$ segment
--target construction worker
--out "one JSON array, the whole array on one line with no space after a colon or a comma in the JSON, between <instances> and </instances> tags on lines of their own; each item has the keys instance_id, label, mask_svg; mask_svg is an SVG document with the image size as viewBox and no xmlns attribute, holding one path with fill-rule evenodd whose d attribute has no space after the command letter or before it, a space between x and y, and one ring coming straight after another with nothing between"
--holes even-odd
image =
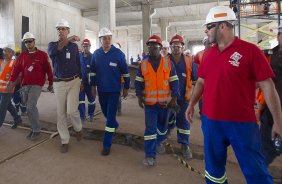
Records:
<instances>
[{"instance_id":1,"label":"construction worker","mask_svg":"<svg viewBox=\"0 0 282 184\"><path fill-rule=\"evenodd\" d=\"M162 57L169 56L170 54L170 47L169 42L165 41L162 41L163 48L162 46L161 53Z\"/></svg>"},{"instance_id":2,"label":"construction worker","mask_svg":"<svg viewBox=\"0 0 282 184\"><path fill-rule=\"evenodd\" d=\"M41 93L42 87L45 83L46 77L47 74L49 83L48 90L50 91L54 88L52 87L53 83L53 77L51 67L49 62L47 53L36 48L35 43L35 38L33 34L27 31L23 36L22 40L25 44L27 50L21 53L18 57L15 65L12 72L10 81L8 85L11 89L15 87L17 78L21 75L21 92L23 104L26 104L28 118L31 126L31 130L29 134L25 137L30 140L36 140L40 137L40 133L41 127L39 121L39 114L37 106L37 102ZM17 126L17 123L12 126Z\"/></svg>"},{"instance_id":3,"label":"construction worker","mask_svg":"<svg viewBox=\"0 0 282 184\"><path fill-rule=\"evenodd\" d=\"M103 143L103 149L101 153L104 157L105 156L109 155L112 144L112 137L119 125L116 119L116 116L121 87L121 76L124 80L123 98L127 96L130 83L130 77L124 53L119 49L112 45L112 33L109 29L104 27L100 30L98 35L101 45L101 47L94 52L91 62L91 70L94 74L91 79L92 93L95 97L96 93L96 86L98 93L100 106L103 113L106 118L106 124Z\"/></svg>"},{"instance_id":4,"label":"construction worker","mask_svg":"<svg viewBox=\"0 0 282 184\"><path fill-rule=\"evenodd\" d=\"M83 87L80 89L79 100L79 109L81 121L83 122L86 120L85 103L85 95L87 96L88 102L88 114L90 118L90 122L93 122L94 120L95 104L95 99L92 95L91 93L90 80L90 75L92 75L92 73L90 71L90 64L92 57L92 53L90 53L90 49L91 45L90 40L86 39L85 38L82 42L82 53L80 53L81 70Z\"/></svg>"},{"instance_id":5,"label":"construction worker","mask_svg":"<svg viewBox=\"0 0 282 184\"><path fill-rule=\"evenodd\" d=\"M146 126L144 135L145 157L143 161L143 165L151 166L155 165L156 159L156 152L160 153L160 154L165 152L165 148L163 144L165 137L167 129L167 123L164 123L167 121L168 111L169 108L174 108L177 106L178 86L178 78L174 66L171 62L169 57L162 57L160 53L162 46L162 41L160 37L156 35L151 35L153 36L149 37L146 43L149 51L149 56L141 62L135 81L136 94L138 98L138 102L139 106L145 110L145 126Z\"/></svg>"},{"instance_id":6,"label":"construction worker","mask_svg":"<svg viewBox=\"0 0 282 184\"><path fill-rule=\"evenodd\" d=\"M267 169L262 152L261 141L259 131L259 126L256 122L254 107L256 86L257 85L262 89L267 103L273 116L274 122L272 133L273 137L277 134L282 135L282 115L279 97L271 79L274 75L264 55L257 46L242 40L234 36L233 30L236 19L235 13L228 7L224 6L218 6L211 8L206 18L205 27L206 25L205 33L207 34L209 43L215 43L210 49L206 50L200 67L198 73L198 78L193 94L186 112L186 117L191 123L194 112L194 107L203 94L204 103L202 115L202 127L204 138L205 171L206 183L227 183L226 168L227 147L231 144L247 183L259 183L268 184L273 183L272 178Z\"/></svg>"},{"instance_id":7,"label":"construction worker","mask_svg":"<svg viewBox=\"0 0 282 184\"><path fill-rule=\"evenodd\" d=\"M271 164L275 158L281 154L275 147L271 138L271 130L273 127L274 120L272 114L271 114L268 106L266 105L265 100L261 91L260 89L257 96L258 112L258 119L261 123L260 129L262 142L262 146L263 152L265 156L265 161L268 167ZM267 57L269 60L271 67L275 73L275 77L273 79L274 84L279 96L280 100L280 104L282 104L282 61L281 57L282 53L282 26L281 24L278 28L278 33L277 37L278 45L271 50Z\"/></svg>"},{"instance_id":8,"label":"construction worker","mask_svg":"<svg viewBox=\"0 0 282 184\"><path fill-rule=\"evenodd\" d=\"M82 138L82 125L78 109L79 103L79 93L81 88L83 88L83 82L81 82L81 68L80 63L79 52L77 44L73 43L81 39L75 35L68 37L68 35L70 32L70 27L69 23L64 19L62 19L57 22L56 26L58 37L58 41L50 42L48 46L48 53L52 61L53 68L54 82L54 90L56 98L57 108L57 127L61 140L60 152L64 153L68 152L70 135L68 130L67 119L67 115L69 115L71 122L76 133L76 140L81 142Z\"/></svg>"},{"instance_id":9,"label":"construction worker","mask_svg":"<svg viewBox=\"0 0 282 184\"><path fill-rule=\"evenodd\" d=\"M190 125L187 121L185 117L185 112L188 106L192 93L192 75L193 71L192 64L192 57L183 54L184 46L184 40L182 36L177 34L171 38L170 45L172 52L170 59L173 63L175 67L177 75L179 79L179 95L177 99L177 103L180 107L180 111L176 113L172 113L169 120L168 136L172 130L176 125L177 129L177 140L181 145L181 151L184 159L192 159L192 153L189 147Z\"/></svg>"},{"instance_id":10,"label":"construction worker","mask_svg":"<svg viewBox=\"0 0 282 184\"><path fill-rule=\"evenodd\" d=\"M15 52L12 48L11 46L8 46L3 48L3 59L0 59L0 108L0 127L1 127L5 119L6 114L7 110L8 110L13 117L14 121L14 124L18 124L22 122L22 118L18 115L17 111L11 102L11 98L13 91L13 89L8 89L7 85L10 79L12 70L15 64L15 60L11 58L14 56Z\"/></svg>"}]
</instances>

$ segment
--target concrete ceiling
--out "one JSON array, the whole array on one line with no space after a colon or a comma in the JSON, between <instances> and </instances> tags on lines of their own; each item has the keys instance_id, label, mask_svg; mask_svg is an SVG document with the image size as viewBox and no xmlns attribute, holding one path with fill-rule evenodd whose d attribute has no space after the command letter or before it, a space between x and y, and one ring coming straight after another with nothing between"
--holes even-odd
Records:
<instances>
[{"instance_id":1,"label":"concrete ceiling","mask_svg":"<svg viewBox=\"0 0 282 184\"><path fill-rule=\"evenodd\" d=\"M141 4L150 4L153 9L155 7L156 13L153 17L152 33L160 34L160 19L167 19L169 23L168 32L169 39L173 34L178 33L184 36L187 40L194 41L201 40L205 36L204 32L203 24L207 13L210 8L217 5L228 5L230 1L228 0L116 0L116 29L121 30L125 29L129 32L133 31L136 35L136 28L139 28L137 33L141 34L142 30L142 15ZM58 1L72 6L81 10L82 16L98 22L98 0L56 0Z\"/></svg>"}]
</instances>

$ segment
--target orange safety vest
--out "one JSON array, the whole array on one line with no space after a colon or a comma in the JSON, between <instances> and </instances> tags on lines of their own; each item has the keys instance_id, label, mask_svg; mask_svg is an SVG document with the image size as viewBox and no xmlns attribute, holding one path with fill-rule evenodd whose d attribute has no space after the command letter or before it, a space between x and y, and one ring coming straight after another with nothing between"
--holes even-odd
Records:
<instances>
[{"instance_id":1,"label":"orange safety vest","mask_svg":"<svg viewBox=\"0 0 282 184\"><path fill-rule=\"evenodd\" d=\"M202 60L204 53L205 50L201 50L203 51L199 51L196 55L197 58L198 56L199 62L198 68L202 62Z\"/></svg>"},{"instance_id":2,"label":"orange safety vest","mask_svg":"<svg viewBox=\"0 0 282 184\"><path fill-rule=\"evenodd\" d=\"M0 75L0 92L5 93L7 93L7 85L10 79L12 70L15 63L15 60L11 60L7 62L3 70ZM1 59L0 62L0 66L1 66L3 62Z\"/></svg>"},{"instance_id":3,"label":"orange safety vest","mask_svg":"<svg viewBox=\"0 0 282 184\"><path fill-rule=\"evenodd\" d=\"M186 83L185 98L186 100L190 100L192 95L192 82L191 78L192 68L192 57L190 56L184 56L185 63L186 67Z\"/></svg>"},{"instance_id":4,"label":"orange safety vest","mask_svg":"<svg viewBox=\"0 0 282 184\"><path fill-rule=\"evenodd\" d=\"M140 65L141 67L142 74L144 78L144 88L143 92L145 103L145 105L153 105L157 103L163 104L168 103L171 101L171 91L169 83L170 83L170 77L171 65L169 57L161 57L160 63L156 73L150 63L149 62L147 57L147 59L142 61Z\"/></svg>"}]
</instances>

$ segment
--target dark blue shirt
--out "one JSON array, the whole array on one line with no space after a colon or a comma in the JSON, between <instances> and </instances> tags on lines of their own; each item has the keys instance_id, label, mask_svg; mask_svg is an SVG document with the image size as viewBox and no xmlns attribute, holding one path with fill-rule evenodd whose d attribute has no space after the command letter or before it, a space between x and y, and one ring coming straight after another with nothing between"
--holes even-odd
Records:
<instances>
[{"instance_id":1,"label":"dark blue shirt","mask_svg":"<svg viewBox=\"0 0 282 184\"><path fill-rule=\"evenodd\" d=\"M80 63L79 52L77 44L70 42L64 47L60 51L56 48L58 48L58 42L50 42L48 46L48 53L52 61L53 70L54 78L59 78L63 79L73 77L77 75L81 76L81 73L80 68L81 70Z\"/></svg>"},{"instance_id":2,"label":"dark blue shirt","mask_svg":"<svg viewBox=\"0 0 282 184\"><path fill-rule=\"evenodd\" d=\"M142 78L143 78L143 81L137 80L136 78L135 82L136 96L140 96L144 95L142 93L144 89L144 78L142 74L141 67L140 65L138 71L137 76L137 77ZM179 94L178 87L179 89L179 84L178 80L173 80L175 81L171 81L170 84L171 93L172 97L177 97ZM161 57L159 59L156 64L153 64L149 56L148 59L149 62L152 66L155 72L156 72L159 66ZM171 61L171 66L170 77L177 75L176 72L175 68L172 62Z\"/></svg>"},{"instance_id":3,"label":"dark blue shirt","mask_svg":"<svg viewBox=\"0 0 282 184\"><path fill-rule=\"evenodd\" d=\"M86 57L85 58L83 53L80 53L80 57L81 67L82 80L83 84L88 85L90 84L89 76L90 70L90 65L92 57L92 53L88 53Z\"/></svg>"},{"instance_id":4,"label":"dark blue shirt","mask_svg":"<svg viewBox=\"0 0 282 184\"><path fill-rule=\"evenodd\" d=\"M126 61L124 53L119 49L111 45L111 49L106 53L104 51L102 47L101 47L95 51L92 57L91 64L91 71L95 74L93 75L95 76L91 77L90 85L95 86L97 86L97 90L101 92L120 92L121 86L121 77L123 77L124 81L125 81L124 86L125 89L129 89L130 82L130 78Z\"/></svg>"}]
</instances>

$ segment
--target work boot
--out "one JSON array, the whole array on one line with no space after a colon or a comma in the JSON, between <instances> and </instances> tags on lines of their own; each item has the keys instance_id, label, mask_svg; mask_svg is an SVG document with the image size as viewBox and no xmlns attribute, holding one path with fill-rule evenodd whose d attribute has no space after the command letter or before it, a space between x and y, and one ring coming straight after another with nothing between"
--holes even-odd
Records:
<instances>
[{"instance_id":1,"label":"work boot","mask_svg":"<svg viewBox=\"0 0 282 184\"><path fill-rule=\"evenodd\" d=\"M68 151L68 144L62 144L60 148L60 152L63 153L69 152Z\"/></svg>"},{"instance_id":2,"label":"work boot","mask_svg":"<svg viewBox=\"0 0 282 184\"><path fill-rule=\"evenodd\" d=\"M85 123L86 119L85 117L81 117L81 123Z\"/></svg>"},{"instance_id":3,"label":"work boot","mask_svg":"<svg viewBox=\"0 0 282 184\"><path fill-rule=\"evenodd\" d=\"M187 160L192 159L192 153L188 145L182 144L181 143L181 148L182 154L184 159Z\"/></svg>"},{"instance_id":4,"label":"work boot","mask_svg":"<svg viewBox=\"0 0 282 184\"><path fill-rule=\"evenodd\" d=\"M166 134L166 138L168 139L171 139L171 129L169 127Z\"/></svg>"},{"instance_id":5,"label":"work boot","mask_svg":"<svg viewBox=\"0 0 282 184\"><path fill-rule=\"evenodd\" d=\"M30 138L33 132L32 131L26 136L27 139L31 139Z\"/></svg>"},{"instance_id":6,"label":"work boot","mask_svg":"<svg viewBox=\"0 0 282 184\"><path fill-rule=\"evenodd\" d=\"M27 112L21 112L21 116L27 116Z\"/></svg>"},{"instance_id":7,"label":"work boot","mask_svg":"<svg viewBox=\"0 0 282 184\"><path fill-rule=\"evenodd\" d=\"M39 139L41 136L40 132L32 132L27 136L27 140L28 139L32 141L35 141Z\"/></svg>"},{"instance_id":8,"label":"work boot","mask_svg":"<svg viewBox=\"0 0 282 184\"><path fill-rule=\"evenodd\" d=\"M14 122L11 127L12 129L16 129L18 125L22 123L22 119L21 119L17 121L14 121Z\"/></svg>"},{"instance_id":9,"label":"work boot","mask_svg":"<svg viewBox=\"0 0 282 184\"><path fill-rule=\"evenodd\" d=\"M156 158L151 157L147 157L143 160L143 164L147 166L154 166L156 162L155 159Z\"/></svg>"},{"instance_id":10,"label":"work boot","mask_svg":"<svg viewBox=\"0 0 282 184\"><path fill-rule=\"evenodd\" d=\"M90 116L90 120L88 121L93 122L94 122L94 117L92 116Z\"/></svg>"},{"instance_id":11,"label":"work boot","mask_svg":"<svg viewBox=\"0 0 282 184\"><path fill-rule=\"evenodd\" d=\"M166 151L165 146L163 144L162 142L159 146L158 144L156 150L158 154L164 154Z\"/></svg>"},{"instance_id":12,"label":"work boot","mask_svg":"<svg viewBox=\"0 0 282 184\"><path fill-rule=\"evenodd\" d=\"M106 156L110 154L110 148L103 148L102 152L101 153L102 156Z\"/></svg>"},{"instance_id":13,"label":"work boot","mask_svg":"<svg viewBox=\"0 0 282 184\"><path fill-rule=\"evenodd\" d=\"M81 141L83 137L82 136L82 130L78 132L76 132L76 139L77 141Z\"/></svg>"}]
</instances>

